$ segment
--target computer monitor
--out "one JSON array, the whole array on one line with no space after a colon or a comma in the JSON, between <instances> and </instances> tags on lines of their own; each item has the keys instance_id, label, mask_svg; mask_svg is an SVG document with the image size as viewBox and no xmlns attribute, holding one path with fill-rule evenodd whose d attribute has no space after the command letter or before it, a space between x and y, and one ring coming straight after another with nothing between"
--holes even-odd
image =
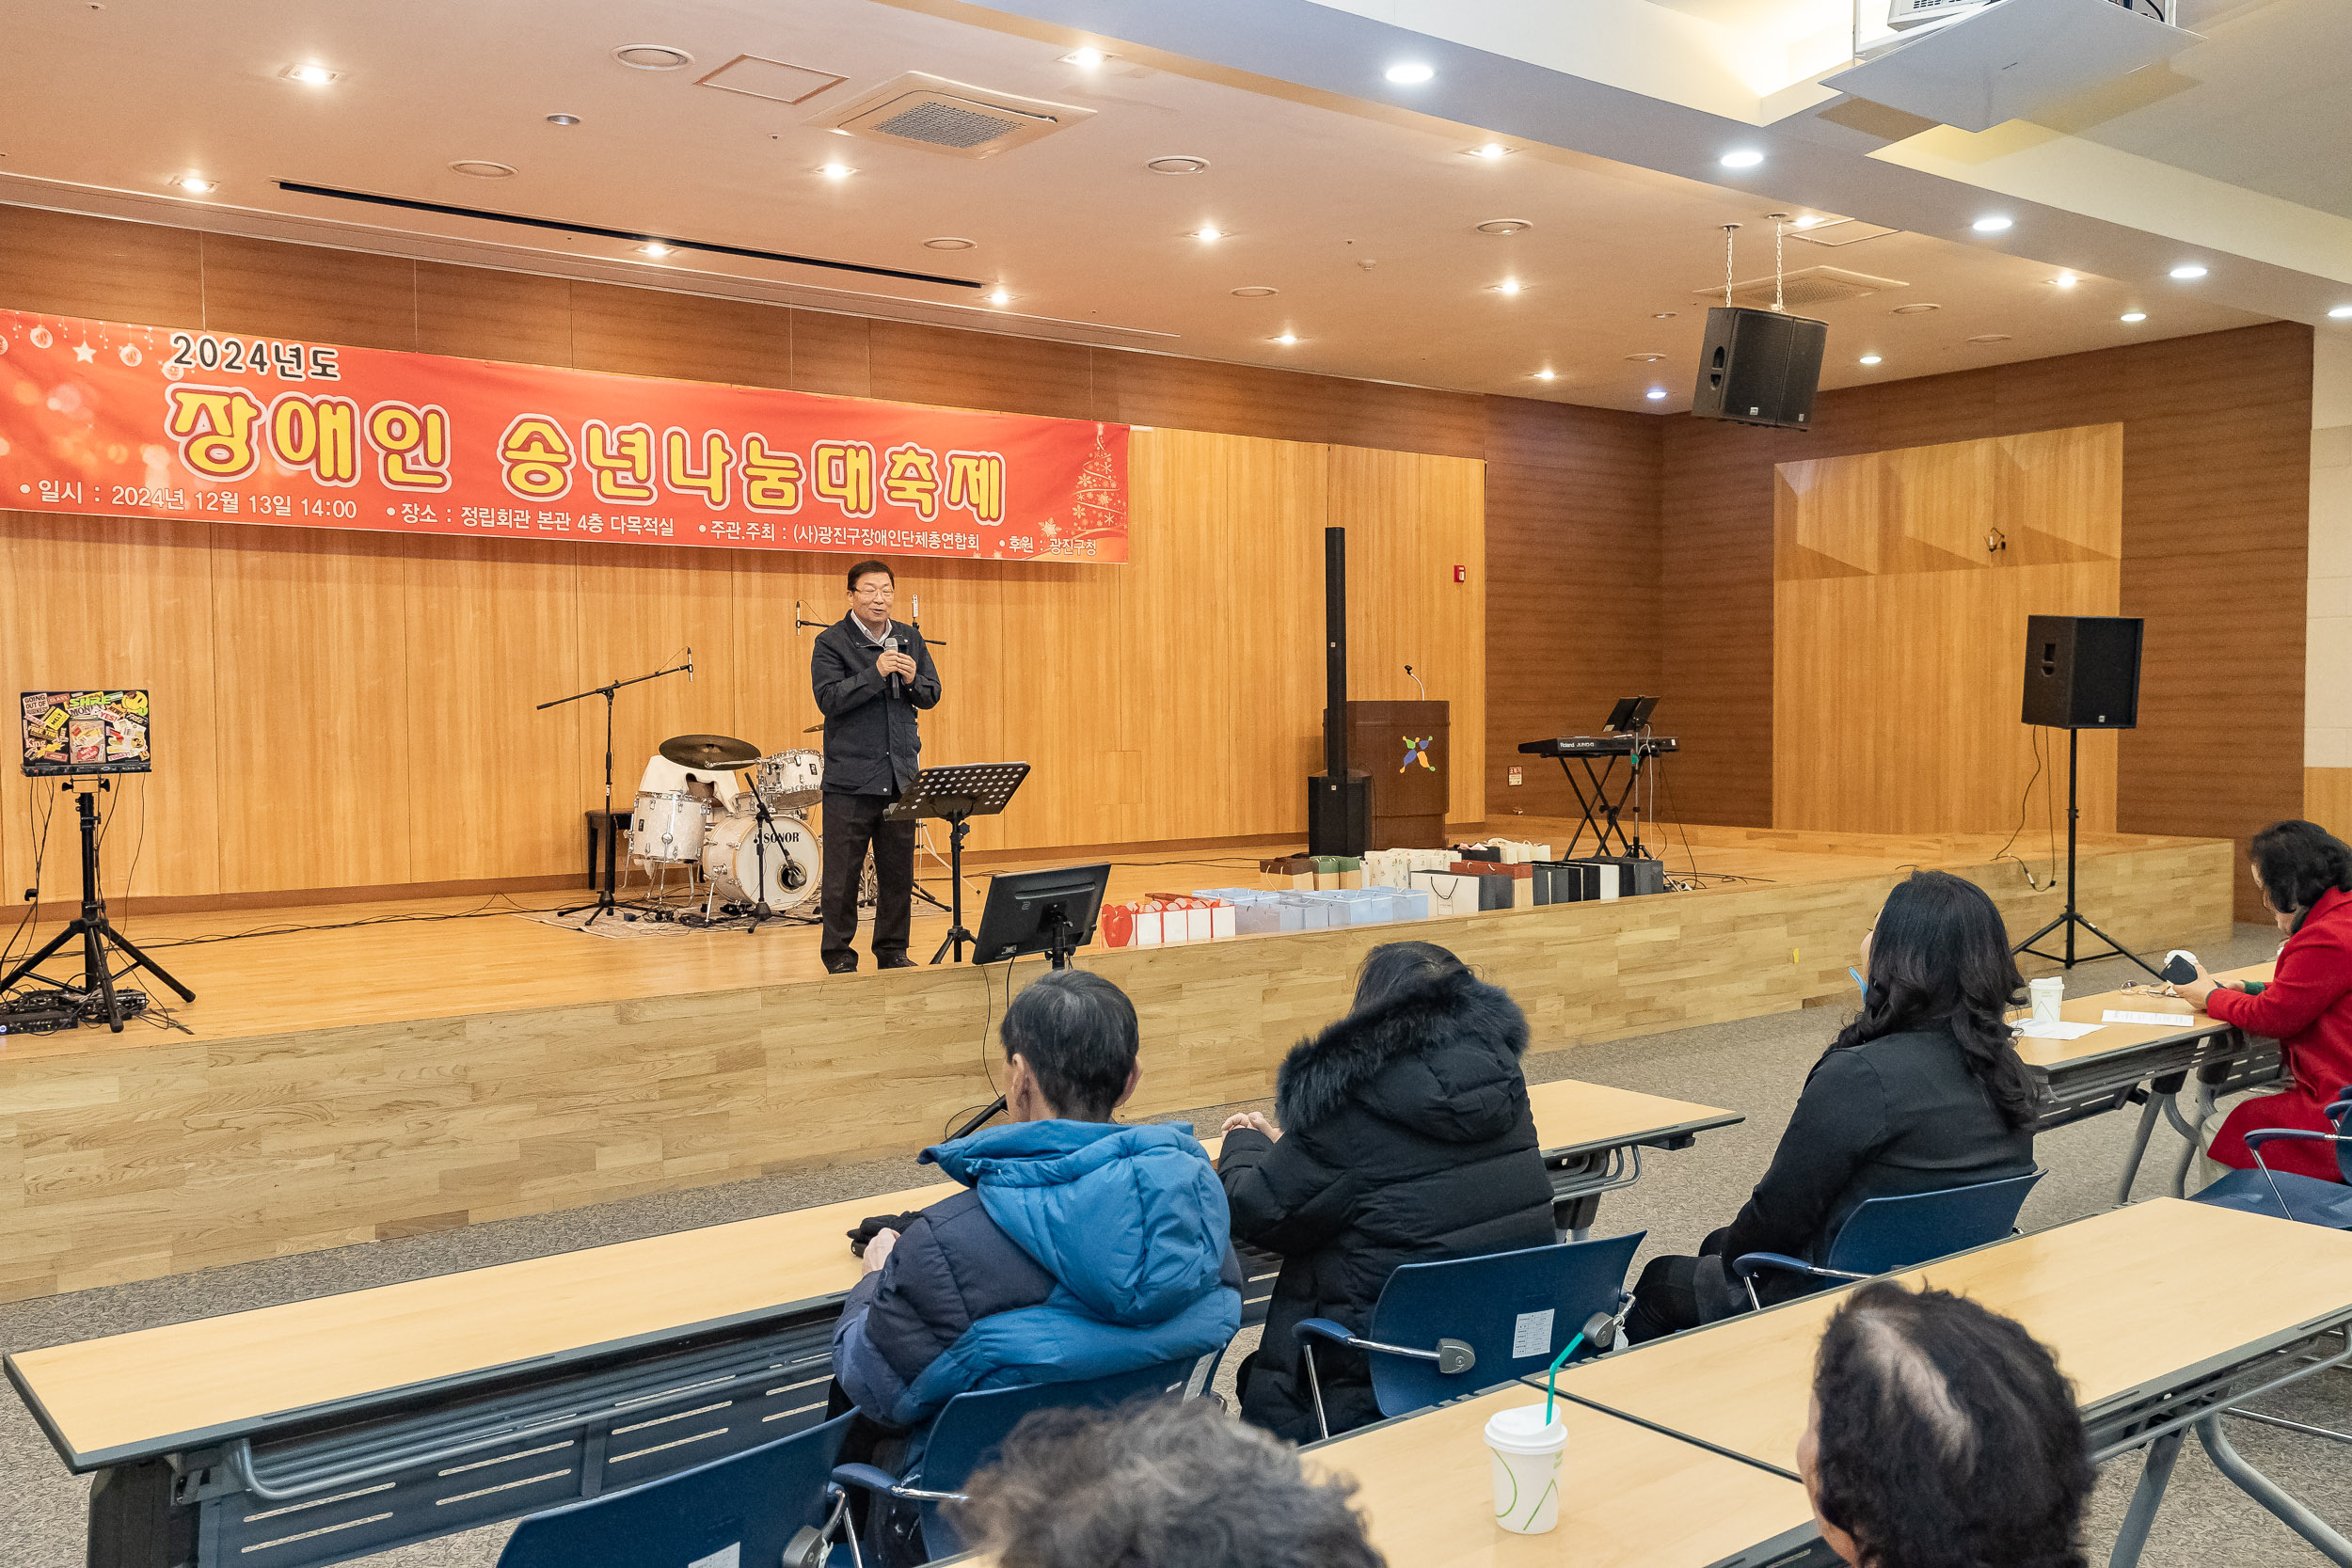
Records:
<instances>
[{"instance_id":1,"label":"computer monitor","mask_svg":"<svg viewBox=\"0 0 2352 1568\"><path fill-rule=\"evenodd\" d=\"M1057 968L1065 967L1070 954L1093 938L1111 867L1107 863L992 877L972 959L978 964L1006 961L1026 954L1046 954Z\"/></svg>"}]
</instances>

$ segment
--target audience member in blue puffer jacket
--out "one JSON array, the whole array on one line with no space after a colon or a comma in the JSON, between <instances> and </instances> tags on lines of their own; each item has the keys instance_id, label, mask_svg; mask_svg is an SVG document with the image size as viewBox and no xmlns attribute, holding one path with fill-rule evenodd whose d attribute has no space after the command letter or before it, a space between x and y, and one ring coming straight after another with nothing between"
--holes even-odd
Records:
<instances>
[{"instance_id":1,"label":"audience member in blue puffer jacket","mask_svg":"<svg viewBox=\"0 0 2352 1568\"><path fill-rule=\"evenodd\" d=\"M1202 1146L1176 1124L1118 1125L1109 1119L1138 1082L1136 1014L1118 987L1093 974L1071 970L1044 975L1015 998L1003 1020L1009 1124L926 1150L922 1156L971 1189L929 1207L900 1236L882 1229L866 1247L865 1276L848 1297L833 1345L839 1387L869 1419L906 1433L924 1427L954 1395L974 1388L1085 1380L1201 1354L1226 1343L1240 1323L1239 1271L1232 1257L1225 1193Z\"/></svg>"}]
</instances>

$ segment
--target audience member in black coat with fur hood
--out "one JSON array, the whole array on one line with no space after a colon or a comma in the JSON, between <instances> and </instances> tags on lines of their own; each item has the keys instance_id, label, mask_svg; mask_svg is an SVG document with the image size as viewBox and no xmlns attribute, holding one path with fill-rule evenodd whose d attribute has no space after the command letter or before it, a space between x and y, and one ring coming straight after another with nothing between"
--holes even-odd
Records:
<instances>
[{"instance_id":1,"label":"audience member in black coat with fur hood","mask_svg":"<svg viewBox=\"0 0 2352 1568\"><path fill-rule=\"evenodd\" d=\"M1232 1237L1283 1255L1261 1348L1241 1368L1242 1416L1295 1441L1317 1436L1313 1409L1292 1328L1307 1317L1329 1317L1361 1335L1387 1277L1398 1264L1546 1245L1555 1242L1550 1195L1520 1064L1530 1035L1522 1011L1502 990L1479 981L1448 950L1425 942L1383 944L1366 957L1352 1012L1289 1053L1277 1077L1278 1132L1254 1112L1229 1119L1218 1169L1231 1204ZM1379 1419L1362 1354L1323 1344L1315 1350L1326 1412L1334 1433Z\"/></svg>"}]
</instances>

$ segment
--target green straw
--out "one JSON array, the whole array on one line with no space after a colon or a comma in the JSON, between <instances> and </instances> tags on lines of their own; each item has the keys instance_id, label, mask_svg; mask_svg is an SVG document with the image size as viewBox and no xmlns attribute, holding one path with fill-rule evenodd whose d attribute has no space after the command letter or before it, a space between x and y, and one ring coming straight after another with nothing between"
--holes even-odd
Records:
<instances>
[{"instance_id":1,"label":"green straw","mask_svg":"<svg viewBox=\"0 0 2352 1568\"><path fill-rule=\"evenodd\" d=\"M1550 1364L1547 1372L1546 1427L1551 1424L1553 1406L1556 1390L1553 1386L1559 1369L1584 1340L1585 1335L1580 1331Z\"/></svg>"}]
</instances>

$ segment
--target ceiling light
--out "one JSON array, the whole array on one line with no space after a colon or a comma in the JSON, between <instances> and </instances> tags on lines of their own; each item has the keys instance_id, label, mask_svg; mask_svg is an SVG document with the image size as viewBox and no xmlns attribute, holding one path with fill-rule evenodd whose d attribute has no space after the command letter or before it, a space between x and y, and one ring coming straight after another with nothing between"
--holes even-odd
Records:
<instances>
[{"instance_id":1,"label":"ceiling light","mask_svg":"<svg viewBox=\"0 0 2352 1568\"><path fill-rule=\"evenodd\" d=\"M1150 171L1162 174L1194 174L1204 172L1210 166L1207 159L1190 155L1167 155L1148 160L1144 166Z\"/></svg>"},{"instance_id":2,"label":"ceiling light","mask_svg":"<svg viewBox=\"0 0 2352 1568\"><path fill-rule=\"evenodd\" d=\"M1627 360L1632 362L1654 363L1662 362L1666 356L1658 353L1637 353L1625 356Z\"/></svg>"},{"instance_id":3,"label":"ceiling light","mask_svg":"<svg viewBox=\"0 0 2352 1568\"><path fill-rule=\"evenodd\" d=\"M2012 227L2012 220L2006 216L1994 214L1978 218L1972 225L1973 230L1982 233L1991 233L2004 231Z\"/></svg>"},{"instance_id":4,"label":"ceiling light","mask_svg":"<svg viewBox=\"0 0 2352 1568\"><path fill-rule=\"evenodd\" d=\"M618 47L612 51L612 58L625 66L643 71L667 71L679 69L692 62L692 56L685 51L669 46L650 44L632 44Z\"/></svg>"},{"instance_id":5,"label":"ceiling light","mask_svg":"<svg viewBox=\"0 0 2352 1568\"><path fill-rule=\"evenodd\" d=\"M549 123L561 127L577 126L580 121L580 117L568 114L560 113L545 116L546 120Z\"/></svg>"},{"instance_id":6,"label":"ceiling light","mask_svg":"<svg viewBox=\"0 0 2352 1568\"><path fill-rule=\"evenodd\" d=\"M2011 341L2011 335L2003 333L1987 333L1969 337L1966 341L1972 344L1985 345Z\"/></svg>"},{"instance_id":7,"label":"ceiling light","mask_svg":"<svg viewBox=\"0 0 2352 1568\"><path fill-rule=\"evenodd\" d=\"M2352 318L2352 304L2332 307L2328 313L2331 319L2345 319Z\"/></svg>"},{"instance_id":8,"label":"ceiling light","mask_svg":"<svg viewBox=\"0 0 2352 1568\"><path fill-rule=\"evenodd\" d=\"M448 166L453 171L472 177L486 179L501 179L514 176L517 172L514 166L488 160L463 159L451 162Z\"/></svg>"},{"instance_id":9,"label":"ceiling light","mask_svg":"<svg viewBox=\"0 0 2352 1568\"><path fill-rule=\"evenodd\" d=\"M818 166L815 172L827 179L836 181L845 179L857 172L852 166L837 163L828 163Z\"/></svg>"},{"instance_id":10,"label":"ceiling light","mask_svg":"<svg viewBox=\"0 0 2352 1568\"><path fill-rule=\"evenodd\" d=\"M2122 314L2120 319L2122 323L2133 324L2143 322L2148 318L2145 312L2134 310Z\"/></svg>"},{"instance_id":11,"label":"ceiling light","mask_svg":"<svg viewBox=\"0 0 2352 1568\"><path fill-rule=\"evenodd\" d=\"M986 297L992 305L1002 306L1009 304L1013 297L1003 286L997 286Z\"/></svg>"},{"instance_id":12,"label":"ceiling light","mask_svg":"<svg viewBox=\"0 0 2352 1568\"><path fill-rule=\"evenodd\" d=\"M1493 236L1507 236L1526 231L1533 227L1529 220L1515 218L1497 218L1479 222L1473 227L1477 232Z\"/></svg>"},{"instance_id":13,"label":"ceiling light","mask_svg":"<svg viewBox=\"0 0 2352 1568\"><path fill-rule=\"evenodd\" d=\"M1275 337L1271 340L1275 343L1286 346L1293 345L1299 341L1295 335L1292 333L1285 332Z\"/></svg>"},{"instance_id":14,"label":"ceiling light","mask_svg":"<svg viewBox=\"0 0 2352 1568\"><path fill-rule=\"evenodd\" d=\"M1893 308L1890 313L1900 315L1908 315L1931 312L1941 309L1940 304L1929 303L1913 303Z\"/></svg>"},{"instance_id":15,"label":"ceiling light","mask_svg":"<svg viewBox=\"0 0 2352 1568\"><path fill-rule=\"evenodd\" d=\"M977 242L967 238L948 236L930 238L922 242L925 247L945 251L958 251L975 248Z\"/></svg>"},{"instance_id":16,"label":"ceiling light","mask_svg":"<svg viewBox=\"0 0 2352 1568\"><path fill-rule=\"evenodd\" d=\"M1493 286L1493 291L1507 295L1515 295L1520 292L1521 284L1515 278L1507 278Z\"/></svg>"},{"instance_id":17,"label":"ceiling light","mask_svg":"<svg viewBox=\"0 0 2352 1568\"><path fill-rule=\"evenodd\" d=\"M2170 269L2169 275L2172 278L2182 280L2191 280L2206 277L2208 269L2202 265L2191 263L2178 266Z\"/></svg>"},{"instance_id":18,"label":"ceiling light","mask_svg":"<svg viewBox=\"0 0 2352 1568\"><path fill-rule=\"evenodd\" d=\"M1758 166L1764 160L1764 154L1759 150L1749 149L1734 150L1721 156L1719 162L1723 167L1740 169Z\"/></svg>"},{"instance_id":19,"label":"ceiling light","mask_svg":"<svg viewBox=\"0 0 2352 1568\"><path fill-rule=\"evenodd\" d=\"M1874 366L1882 363L1882 356L1876 354L1867 354L1859 357L1859 363L1866 366Z\"/></svg>"},{"instance_id":20,"label":"ceiling light","mask_svg":"<svg viewBox=\"0 0 2352 1568\"><path fill-rule=\"evenodd\" d=\"M171 183L184 191L196 194L209 193L216 188L216 182L196 175L185 175L173 180Z\"/></svg>"},{"instance_id":21,"label":"ceiling light","mask_svg":"<svg viewBox=\"0 0 2352 1568\"><path fill-rule=\"evenodd\" d=\"M1651 388L1645 395L1649 401L1661 401L1669 395L1664 388Z\"/></svg>"},{"instance_id":22,"label":"ceiling light","mask_svg":"<svg viewBox=\"0 0 2352 1568\"><path fill-rule=\"evenodd\" d=\"M1279 291L1273 286L1254 285L1238 287L1231 291L1232 294L1236 297L1252 299L1269 297L1277 294Z\"/></svg>"},{"instance_id":23,"label":"ceiling light","mask_svg":"<svg viewBox=\"0 0 2352 1568\"><path fill-rule=\"evenodd\" d=\"M311 86L325 86L337 80L340 73L319 65L307 63L289 66L280 73L282 78Z\"/></svg>"},{"instance_id":24,"label":"ceiling light","mask_svg":"<svg viewBox=\"0 0 2352 1568\"><path fill-rule=\"evenodd\" d=\"M1086 69L1099 68L1113 56L1092 47L1083 47L1061 57L1061 62Z\"/></svg>"},{"instance_id":25,"label":"ceiling light","mask_svg":"<svg viewBox=\"0 0 2352 1568\"><path fill-rule=\"evenodd\" d=\"M1389 67L1384 73L1387 81L1398 85L1416 85L1425 83L1434 79L1434 69L1422 62L1400 62Z\"/></svg>"},{"instance_id":26,"label":"ceiling light","mask_svg":"<svg viewBox=\"0 0 2352 1568\"><path fill-rule=\"evenodd\" d=\"M2074 274L2069 273L2058 276L2049 280L2052 285L2063 289L2071 289L2076 286L2080 280Z\"/></svg>"},{"instance_id":27,"label":"ceiling light","mask_svg":"<svg viewBox=\"0 0 2352 1568\"><path fill-rule=\"evenodd\" d=\"M1669 320L1677 318L1677 312L1670 311L1653 313L1652 320Z\"/></svg>"},{"instance_id":28,"label":"ceiling light","mask_svg":"<svg viewBox=\"0 0 2352 1568\"><path fill-rule=\"evenodd\" d=\"M1534 372L1534 379L1547 382L1555 379L1555 371L1545 369Z\"/></svg>"},{"instance_id":29,"label":"ceiling light","mask_svg":"<svg viewBox=\"0 0 2352 1568\"><path fill-rule=\"evenodd\" d=\"M1469 150L1469 155L1490 161L1498 160L1509 154L1512 150L1499 142L1489 142Z\"/></svg>"},{"instance_id":30,"label":"ceiling light","mask_svg":"<svg viewBox=\"0 0 2352 1568\"><path fill-rule=\"evenodd\" d=\"M1792 228L1799 230L1806 230L1817 226L1823 221L1820 217L1812 215L1804 215L1795 218L1791 224Z\"/></svg>"},{"instance_id":31,"label":"ceiling light","mask_svg":"<svg viewBox=\"0 0 2352 1568\"><path fill-rule=\"evenodd\" d=\"M1205 226L1192 233L1191 237L1203 242L1215 242L1224 237L1224 232L1212 226Z\"/></svg>"},{"instance_id":32,"label":"ceiling light","mask_svg":"<svg viewBox=\"0 0 2352 1568\"><path fill-rule=\"evenodd\" d=\"M663 257L671 253L670 247L657 242L645 244L641 247L641 252L649 257L657 258Z\"/></svg>"}]
</instances>

